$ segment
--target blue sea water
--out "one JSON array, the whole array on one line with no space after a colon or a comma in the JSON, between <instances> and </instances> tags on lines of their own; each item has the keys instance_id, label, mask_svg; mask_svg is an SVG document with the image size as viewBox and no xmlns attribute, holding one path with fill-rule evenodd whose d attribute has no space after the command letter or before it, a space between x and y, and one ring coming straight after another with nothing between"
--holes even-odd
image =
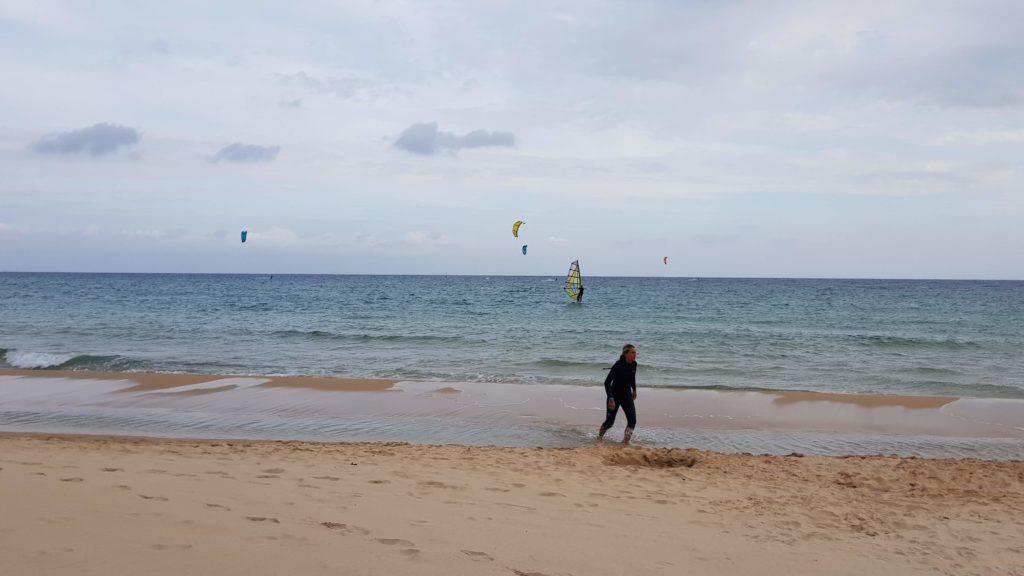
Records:
<instances>
[{"instance_id":1,"label":"blue sea water","mask_svg":"<svg viewBox=\"0 0 1024 576\"><path fill-rule=\"evenodd\" d=\"M295 374L421 380L598 385L624 342L638 345L641 386L787 390L1005 398L1024 398L1024 282L585 277L586 302L571 304L561 291L562 277L369 276L1 273L0 278L0 367L119 371L162 371L249 375Z\"/></svg>"}]
</instances>

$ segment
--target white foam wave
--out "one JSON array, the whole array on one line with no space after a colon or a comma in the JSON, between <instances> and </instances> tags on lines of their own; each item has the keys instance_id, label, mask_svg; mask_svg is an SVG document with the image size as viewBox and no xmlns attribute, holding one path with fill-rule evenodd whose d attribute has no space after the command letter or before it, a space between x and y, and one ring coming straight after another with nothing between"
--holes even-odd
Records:
<instances>
[{"instance_id":1,"label":"white foam wave","mask_svg":"<svg viewBox=\"0 0 1024 576\"><path fill-rule=\"evenodd\" d=\"M75 354L59 354L14 350L8 350L5 355L7 364L16 368L31 369L53 367L58 366L74 358Z\"/></svg>"}]
</instances>

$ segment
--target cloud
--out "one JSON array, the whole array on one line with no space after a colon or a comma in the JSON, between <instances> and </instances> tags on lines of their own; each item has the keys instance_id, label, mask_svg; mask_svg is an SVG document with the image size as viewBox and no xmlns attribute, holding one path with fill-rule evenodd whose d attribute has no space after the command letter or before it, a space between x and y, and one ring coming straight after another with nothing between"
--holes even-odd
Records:
<instances>
[{"instance_id":1,"label":"cloud","mask_svg":"<svg viewBox=\"0 0 1024 576\"><path fill-rule=\"evenodd\" d=\"M100 156L113 153L120 147L133 145L139 141L141 137L140 133L133 128L106 123L100 123L93 126L47 136L42 138L31 147L34 151L44 154L68 154L87 153L93 156Z\"/></svg>"},{"instance_id":2,"label":"cloud","mask_svg":"<svg viewBox=\"0 0 1024 576\"><path fill-rule=\"evenodd\" d=\"M563 243L567 242L567 239L562 237L554 236L549 236L548 238L547 236L547 241L553 243Z\"/></svg>"},{"instance_id":3,"label":"cloud","mask_svg":"<svg viewBox=\"0 0 1024 576\"><path fill-rule=\"evenodd\" d=\"M277 79L277 84L285 87L302 89L313 93L330 95L345 99L351 99L372 101L394 92L394 87L379 83L371 79L352 75L337 77L324 76L320 77L307 74L304 70L293 74L278 74Z\"/></svg>"},{"instance_id":4,"label":"cloud","mask_svg":"<svg viewBox=\"0 0 1024 576\"><path fill-rule=\"evenodd\" d=\"M269 162L275 160L280 150L280 146L263 146L243 144L236 142L224 147L211 158L211 162L218 162L223 161L239 163L246 163Z\"/></svg>"},{"instance_id":5,"label":"cloud","mask_svg":"<svg viewBox=\"0 0 1024 576\"><path fill-rule=\"evenodd\" d=\"M999 130L961 131L948 133L932 141L934 145L946 145L963 146L980 145L1003 144L1017 144L1024 143L1024 130L1007 130L1001 129Z\"/></svg>"},{"instance_id":6,"label":"cloud","mask_svg":"<svg viewBox=\"0 0 1024 576\"><path fill-rule=\"evenodd\" d=\"M447 235L434 231L427 231L415 230L407 233L405 237L405 241L413 245L422 246L440 246L450 244L451 240Z\"/></svg>"},{"instance_id":7,"label":"cloud","mask_svg":"<svg viewBox=\"0 0 1024 576\"><path fill-rule=\"evenodd\" d=\"M394 144L398 148L413 153L423 155L432 155L445 150L455 152L462 148L499 147L511 147L516 143L514 134L507 132L492 132L481 129L470 132L463 136L458 136L453 133L439 131L437 122L414 124L405 129Z\"/></svg>"}]
</instances>

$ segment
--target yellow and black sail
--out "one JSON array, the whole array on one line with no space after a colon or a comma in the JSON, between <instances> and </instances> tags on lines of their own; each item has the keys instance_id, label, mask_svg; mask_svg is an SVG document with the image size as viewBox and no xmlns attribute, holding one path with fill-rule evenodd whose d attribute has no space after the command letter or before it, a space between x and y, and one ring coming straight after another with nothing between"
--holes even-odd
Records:
<instances>
[{"instance_id":1,"label":"yellow and black sail","mask_svg":"<svg viewBox=\"0 0 1024 576\"><path fill-rule=\"evenodd\" d=\"M578 260L572 262L564 286L564 291L571 300L576 301L582 288L582 280Z\"/></svg>"}]
</instances>

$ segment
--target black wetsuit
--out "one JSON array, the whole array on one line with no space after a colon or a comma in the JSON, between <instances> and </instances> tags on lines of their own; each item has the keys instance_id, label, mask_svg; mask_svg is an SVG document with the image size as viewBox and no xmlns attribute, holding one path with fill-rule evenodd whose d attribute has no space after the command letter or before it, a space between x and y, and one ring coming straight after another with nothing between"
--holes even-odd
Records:
<instances>
[{"instance_id":1,"label":"black wetsuit","mask_svg":"<svg viewBox=\"0 0 1024 576\"><path fill-rule=\"evenodd\" d=\"M581 285L580 288L576 298L576 303L580 303L582 302L584 289Z\"/></svg>"},{"instance_id":2,"label":"black wetsuit","mask_svg":"<svg viewBox=\"0 0 1024 576\"><path fill-rule=\"evenodd\" d=\"M633 398L636 388L636 382L635 378L637 367L636 363L629 364L621 358L612 367L604 383L607 399L615 400L615 409L607 409L605 421L602 426L602 432L610 429L614 423L618 410L621 406L627 418L627 428L634 428L636 424L636 413Z\"/></svg>"}]
</instances>

